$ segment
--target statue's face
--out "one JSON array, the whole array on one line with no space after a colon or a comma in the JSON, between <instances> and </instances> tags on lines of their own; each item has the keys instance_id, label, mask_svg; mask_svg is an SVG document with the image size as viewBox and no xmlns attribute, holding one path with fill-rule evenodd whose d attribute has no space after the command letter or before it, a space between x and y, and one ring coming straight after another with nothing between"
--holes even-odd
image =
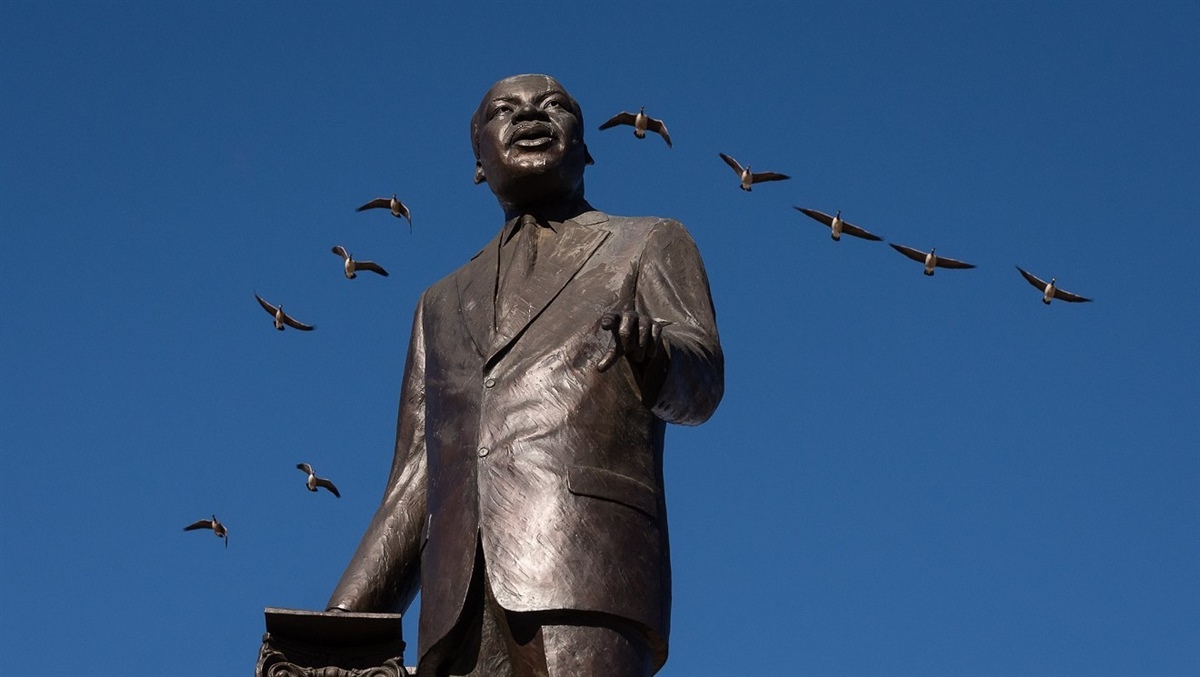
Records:
<instances>
[{"instance_id":1,"label":"statue's face","mask_svg":"<svg viewBox=\"0 0 1200 677\"><path fill-rule=\"evenodd\" d=\"M519 75L499 81L486 94L477 113L476 141L478 154L476 180L485 180L502 203L509 207L562 199L582 190L583 172L588 156L583 140L582 122L574 101L557 81L545 75Z\"/></svg>"}]
</instances>

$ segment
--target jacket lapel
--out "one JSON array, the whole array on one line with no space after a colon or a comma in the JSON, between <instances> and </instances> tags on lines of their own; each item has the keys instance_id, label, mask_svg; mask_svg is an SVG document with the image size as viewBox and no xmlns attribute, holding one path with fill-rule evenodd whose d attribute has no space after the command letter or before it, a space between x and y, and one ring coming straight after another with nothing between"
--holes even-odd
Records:
<instances>
[{"instance_id":1,"label":"jacket lapel","mask_svg":"<svg viewBox=\"0 0 1200 677\"><path fill-rule=\"evenodd\" d=\"M460 312L481 357L493 342L494 332L496 291L497 285L499 246L503 229L463 269L457 280Z\"/></svg>"},{"instance_id":2,"label":"jacket lapel","mask_svg":"<svg viewBox=\"0 0 1200 677\"><path fill-rule=\"evenodd\" d=\"M610 231L600 225L608 220L607 215L592 210L579 215L564 224L563 233L557 238L551 252L539 254L539 263L522 292L526 304L516 304L525 308L525 312L511 312L499 321L499 326L486 352L488 362L509 345L546 307L574 277L608 236ZM498 256L498 241L491 249L494 261ZM494 300L495 282L493 278L492 296Z\"/></svg>"}]
</instances>

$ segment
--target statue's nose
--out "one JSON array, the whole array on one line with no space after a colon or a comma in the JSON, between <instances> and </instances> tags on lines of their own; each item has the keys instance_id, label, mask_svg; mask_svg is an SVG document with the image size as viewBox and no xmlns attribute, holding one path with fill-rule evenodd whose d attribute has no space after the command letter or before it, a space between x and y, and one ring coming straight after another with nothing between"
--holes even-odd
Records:
<instances>
[{"instance_id":1,"label":"statue's nose","mask_svg":"<svg viewBox=\"0 0 1200 677\"><path fill-rule=\"evenodd\" d=\"M538 120L544 120L548 119L548 115L540 108L530 101L526 101L517 108L512 118L517 121Z\"/></svg>"}]
</instances>

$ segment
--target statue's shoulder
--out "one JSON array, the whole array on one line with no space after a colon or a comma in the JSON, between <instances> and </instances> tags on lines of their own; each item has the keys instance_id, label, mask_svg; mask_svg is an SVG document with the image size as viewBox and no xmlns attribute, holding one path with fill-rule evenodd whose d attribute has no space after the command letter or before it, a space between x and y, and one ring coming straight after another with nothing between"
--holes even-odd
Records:
<instances>
[{"instance_id":1,"label":"statue's shoulder","mask_svg":"<svg viewBox=\"0 0 1200 677\"><path fill-rule=\"evenodd\" d=\"M684 225L675 219L656 216L642 216L636 217L612 215L607 215L607 225L612 232L624 238L645 241L651 238L662 238L671 239L682 238L690 240L691 237Z\"/></svg>"},{"instance_id":2,"label":"statue's shoulder","mask_svg":"<svg viewBox=\"0 0 1200 677\"><path fill-rule=\"evenodd\" d=\"M499 234L497 233L487 244L456 269L428 287L423 295L428 299L432 300L448 298L452 299L456 298L459 290L489 283L494 279L496 267L496 250Z\"/></svg>"},{"instance_id":3,"label":"statue's shoulder","mask_svg":"<svg viewBox=\"0 0 1200 677\"><path fill-rule=\"evenodd\" d=\"M572 220L583 225L600 225L615 230L619 229L644 233L657 228L675 229L683 227L681 223L674 219L658 216L629 216L609 214L597 211L591 211L577 217Z\"/></svg>"}]
</instances>

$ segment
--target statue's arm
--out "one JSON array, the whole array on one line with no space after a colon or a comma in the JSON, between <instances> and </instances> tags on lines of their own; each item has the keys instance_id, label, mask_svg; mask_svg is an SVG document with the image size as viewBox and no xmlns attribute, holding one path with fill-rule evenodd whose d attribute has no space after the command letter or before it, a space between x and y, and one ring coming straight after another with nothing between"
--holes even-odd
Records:
<instances>
[{"instance_id":1,"label":"statue's arm","mask_svg":"<svg viewBox=\"0 0 1200 677\"><path fill-rule=\"evenodd\" d=\"M427 458L425 451L425 352L423 322L424 294L417 305L407 357L401 392L394 459L383 498L352 559L327 604L327 609L366 612L403 612L415 597L420 581L420 547L426 511Z\"/></svg>"},{"instance_id":2,"label":"statue's arm","mask_svg":"<svg viewBox=\"0 0 1200 677\"><path fill-rule=\"evenodd\" d=\"M648 315L656 321L664 323L661 330L661 347L650 364L645 365L645 379L654 399L652 409L657 416L669 422L688 425L698 425L710 417L721 400L724 390L724 359L719 339L707 275L697 247L682 225L665 219L653 228L640 258L637 285L637 307L640 315Z\"/></svg>"}]
</instances>

